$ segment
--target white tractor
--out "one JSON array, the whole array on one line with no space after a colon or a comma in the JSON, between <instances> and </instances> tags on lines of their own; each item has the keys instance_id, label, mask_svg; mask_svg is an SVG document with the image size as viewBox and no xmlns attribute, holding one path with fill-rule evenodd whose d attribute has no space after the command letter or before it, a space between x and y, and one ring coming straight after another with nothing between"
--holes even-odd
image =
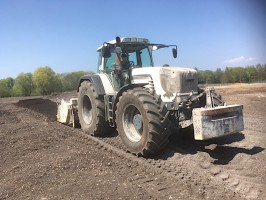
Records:
<instances>
[{"instance_id":1,"label":"white tractor","mask_svg":"<svg viewBox=\"0 0 266 200\"><path fill-rule=\"evenodd\" d=\"M116 37L116 39L105 43L97 49L99 54L97 74L89 75L81 77L78 86L78 98L75 98L68 102L61 101L58 105L58 121L75 126L80 125L84 132L96 136L102 136L111 132L116 128L123 143L129 151L136 155L142 156L146 156L154 154L163 149L168 143L168 138L171 133L190 126L194 127L194 138L197 140L202 140L219 137L244 130L243 117L243 105L236 105L226 106L221 96L211 88L199 89L197 71L193 69L176 67L171 67L167 65L155 67L153 62L152 55L152 51L162 48L173 47L172 52L175 59L177 56L177 45L172 45L156 44L150 43L148 39L142 38L122 38Z\"/></svg>"}]
</instances>

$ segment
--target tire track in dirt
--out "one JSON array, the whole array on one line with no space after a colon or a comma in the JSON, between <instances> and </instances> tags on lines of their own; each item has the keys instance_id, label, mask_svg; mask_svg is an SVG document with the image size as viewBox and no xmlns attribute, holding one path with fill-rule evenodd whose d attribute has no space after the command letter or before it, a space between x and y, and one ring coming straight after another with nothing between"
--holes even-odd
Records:
<instances>
[{"instance_id":1,"label":"tire track in dirt","mask_svg":"<svg viewBox=\"0 0 266 200\"><path fill-rule=\"evenodd\" d=\"M204 170L206 171L199 170L197 163L193 164L197 166L191 168L191 163L179 162L182 157L181 155L176 153L176 147L170 145L170 146L159 155L154 158L150 158L148 159L140 157L137 157L129 153L125 153L125 147L121 148L122 145L118 137L112 137L111 142L110 142L108 137L102 138L97 138L87 135L86 136L98 143L105 149L107 148L110 149L123 157L133 160L153 171L159 173L159 176L151 180L151 179L146 180L145 174L142 174L132 179L132 183L135 184L144 183L144 187L146 182L154 188L153 192L159 192L164 191L164 196L167 190L169 194L169 198L176 197L182 191L178 191L173 193L179 185L173 184L177 181L188 187L190 193L196 194L198 198L202 198L207 199L216 196L220 197L224 196L224 191L226 189L227 197L239 199L239 195L246 198L247 193L237 192L237 194L234 194L236 190L232 189L232 187L225 187L224 183L229 177L225 174L220 174L222 170L217 167L209 167ZM168 178L176 180L171 184L163 182L164 178L160 177L163 176ZM215 181L212 177L216 177ZM175 154L174 158L171 157ZM80 134L83 134L82 130ZM183 148L182 151L186 151Z\"/></svg>"},{"instance_id":2,"label":"tire track in dirt","mask_svg":"<svg viewBox=\"0 0 266 200\"><path fill-rule=\"evenodd\" d=\"M188 184L192 188L195 184L199 189L199 195L206 195L205 197L211 196L213 194L205 194L212 190L206 190L206 185L219 185L226 190L238 194L243 198L248 199L258 199L260 198L265 187L265 184L257 184L257 177L252 179L248 176L243 175L243 171L237 174L237 170L233 170L233 173L225 167L217 165L212 164L209 159L206 159L206 156L197 158L196 160L185 157L190 154L186 149L170 145L163 153L159 155L154 159L148 159L148 161L152 166L165 172L179 180L184 180L183 184ZM125 149L121 143L117 138L112 138L110 143L108 136L105 138L97 138L107 143L109 143L113 146L124 151ZM258 148L254 151L260 152L264 149ZM240 162L240 166L244 160L243 158ZM145 158L137 158L140 159L144 159L144 163L146 161ZM235 167L230 164L231 169ZM229 147L234 148L238 149L238 147ZM179 162L183 159L183 162ZM241 175L234 175L239 174Z\"/></svg>"},{"instance_id":3,"label":"tire track in dirt","mask_svg":"<svg viewBox=\"0 0 266 200\"><path fill-rule=\"evenodd\" d=\"M242 198L249 199L257 199L261 196L261 192L262 192L265 185L256 183L257 178L254 178L252 182L249 177L243 176L236 176L229 171L218 166L213 165L209 162L205 162L205 159L203 158L194 163L190 160L190 162L179 162L182 156L176 156L173 158L169 158L165 161L160 158L154 159L145 159L145 157L143 162L149 162L155 169L163 171L160 173L167 173L168 176L175 177L178 181L182 180L183 184L188 185L192 189L195 194L195 187L196 185L199 190L197 194L202 197L207 198L213 195L210 191L214 190L208 190L208 185L216 185L217 189L219 187L224 188L227 192L229 191L239 194ZM171 146L164 151L172 154L176 154L175 147ZM116 144L112 139L112 146L119 148L120 144ZM108 139L105 138L104 142L108 143ZM164 157L162 154L158 157ZM142 160L144 158L137 158ZM183 148L181 151L185 151ZM169 189L171 190L171 186Z\"/></svg>"},{"instance_id":4,"label":"tire track in dirt","mask_svg":"<svg viewBox=\"0 0 266 200\"><path fill-rule=\"evenodd\" d=\"M211 147L205 145L205 149L198 152L199 156L194 158L190 159L190 166L193 162L198 163L198 167L201 168L202 172L207 174L212 177L217 179L224 184L225 188L232 190L239 194L244 198L249 199L260 199L266 185L265 182L257 183L264 176L256 173L259 171L254 170L255 163L252 161L248 161L252 157L248 155L253 155L263 151L263 148L257 147L248 148L235 145L233 147L227 145L221 146L212 144ZM210 156L216 160L210 160Z\"/></svg>"},{"instance_id":5,"label":"tire track in dirt","mask_svg":"<svg viewBox=\"0 0 266 200\"><path fill-rule=\"evenodd\" d=\"M89 140L93 141L93 145L97 146L98 150L108 151L114 153L121 159L125 162L133 161L135 164L143 166L146 170L141 172L134 170L130 171L129 174L128 181L133 185L135 185L141 188L147 189L159 199L183 199L182 195L195 196L196 199L198 194L192 195L189 187L185 185L186 189L184 189L184 185L180 185L180 182L178 182L171 176L165 173L165 169L163 168L161 163L154 163L151 159L147 161L146 159L137 157L131 154L124 151L123 149L117 148L113 140L112 145L108 144L107 142L95 137L85 134L81 131L79 131L81 135ZM119 142L116 143L119 145Z\"/></svg>"}]
</instances>

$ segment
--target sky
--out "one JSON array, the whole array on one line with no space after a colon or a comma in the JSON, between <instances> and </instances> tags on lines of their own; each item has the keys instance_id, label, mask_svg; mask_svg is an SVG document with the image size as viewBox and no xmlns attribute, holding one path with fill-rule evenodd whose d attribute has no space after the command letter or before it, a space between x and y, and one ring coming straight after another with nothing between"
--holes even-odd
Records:
<instances>
[{"instance_id":1,"label":"sky","mask_svg":"<svg viewBox=\"0 0 266 200\"><path fill-rule=\"evenodd\" d=\"M178 48L178 55L176 59L172 58L171 49L161 49L153 53L156 67L167 63L172 66L196 68L202 70L215 70L219 68L223 69L227 66L244 66L262 64L266 64L266 0L260 0L130 0L103 1L91 0L0 0L0 79L10 77L15 78L20 73L33 73L38 67L49 66L57 73L64 73L76 71L96 71L98 56L96 49L104 42L110 41L117 36L124 37L142 37L147 38L153 43L176 44Z\"/></svg>"}]
</instances>

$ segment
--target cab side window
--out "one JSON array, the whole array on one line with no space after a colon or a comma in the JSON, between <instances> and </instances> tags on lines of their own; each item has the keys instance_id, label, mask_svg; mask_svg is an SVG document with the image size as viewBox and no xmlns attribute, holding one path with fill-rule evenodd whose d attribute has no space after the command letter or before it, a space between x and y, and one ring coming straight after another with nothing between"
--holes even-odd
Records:
<instances>
[{"instance_id":1,"label":"cab side window","mask_svg":"<svg viewBox=\"0 0 266 200\"><path fill-rule=\"evenodd\" d=\"M150 53L148 49L149 48L145 48L141 50L140 53L142 65L142 67L150 67L152 66L152 62Z\"/></svg>"},{"instance_id":2,"label":"cab side window","mask_svg":"<svg viewBox=\"0 0 266 200\"><path fill-rule=\"evenodd\" d=\"M103 53L99 52L98 61L98 69L97 67L98 71L98 72L103 70L102 61L102 54Z\"/></svg>"},{"instance_id":3,"label":"cab side window","mask_svg":"<svg viewBox=\"0 0 266 200\"><path fill-rule=\"evenodd\" d=\"M116 53L114 52L112 52L110 57L109 58L105 58L105 68L107 71L111 71L112 70L112 66L115 65L115 59Z\"/></svg>"}]
</instances>

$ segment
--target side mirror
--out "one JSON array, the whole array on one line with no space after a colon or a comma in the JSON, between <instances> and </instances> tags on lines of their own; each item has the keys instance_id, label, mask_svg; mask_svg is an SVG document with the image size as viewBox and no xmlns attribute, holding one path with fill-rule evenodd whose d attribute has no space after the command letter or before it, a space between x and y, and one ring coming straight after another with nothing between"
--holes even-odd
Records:
<instances>
[{"instance_id":1,"label":"side mirror","mask_svg":"<svg viewBox=\"0 0 266 200\"><path fill-rule=\"evenodd\" d=\"M109 46L103 46L102 49L102 55L104 58L108 58L111 57L111 47Z\"/></svg>"},{"instance_id":2,"label":"side mirror","mask_svg":"<svg viewBox=\"0 0 266 200\"><path fill-rule=\"evenodd\" d=\"M175 58L177 58L177 48L173 48L172 51L174 59Z\"/></svg>"}]
</instances>

